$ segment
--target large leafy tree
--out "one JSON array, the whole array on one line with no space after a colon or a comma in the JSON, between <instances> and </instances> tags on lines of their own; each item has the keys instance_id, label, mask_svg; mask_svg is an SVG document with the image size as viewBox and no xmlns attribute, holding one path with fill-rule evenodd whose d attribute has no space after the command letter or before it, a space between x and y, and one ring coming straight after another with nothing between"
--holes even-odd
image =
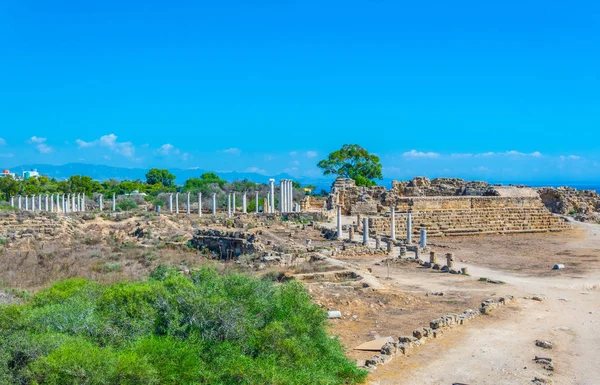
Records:
<instances>
[{"instance_id":1,"label":"large leafy tree","mask_svg":"<svg viewBox=\"0 0 600 385\"><path fill-rule=\"evenodd\" d=\"M152 168L146 174L146 179L148 184L152 185L160 183L166 187L170 187L173 183L175 179L175 175L171 174L168 170L164 169Z\"/></svg>"},{"instance_id":2,"label":"large leafy tree","mask_svg":"<svg viewBox=\"0 0 600 385\"><path fill-rule=\"evenodd\" d=\"M356 144L345 144L342 148L329 154L327 159L320 160L317 166L322 169L324 175L336 175L355 180L358 186L371 186L376 185L375 179L382 179L382 166L379 159L376 155L370 154L368 151Z\"/></svg>"}]
</instances>

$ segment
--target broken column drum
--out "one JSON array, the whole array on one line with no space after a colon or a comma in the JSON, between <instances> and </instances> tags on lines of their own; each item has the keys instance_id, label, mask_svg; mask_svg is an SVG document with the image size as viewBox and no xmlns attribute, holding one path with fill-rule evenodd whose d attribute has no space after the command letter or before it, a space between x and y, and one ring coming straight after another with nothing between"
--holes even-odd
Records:
<instances>
[{"instance_id":1,"label":"broken column drum","mask_svg":"<svg viewBox=\"0 0 600 385\"><path fill-rule=\"evenodd\" d=\"M430 251L430 261L429 261L432 266L435 264L437 264L437 259L436 252L434 251Z\"/></svg>"},{"instance_id":2,"label":"broken column drum","mask_svg":"<svg viewBox=\"0 0 600 385\"><path fill-rule=\"evenodd\" d=\"M453 270L455 268L454 263L454 254L452 253L448 253L446 254L447 266L449 270Z\"/></svg>"},{"instance_id":3,"label":"broken column drum","mask_svg":"<svg viewBox=\"0 0 600 385\"><path fill-rule=\"evenodd\" d=\"M363 245L368 245L369 237L369 227L368 218L364 217L366 218L363 218Z\"/></svg>"},{"instance_id":4,"label":"broken column drum","mask_svg":"<svg viewBox=\"0 0 600 385\"><path fill-rule=\"evenodd\" d=\"M420 233L420 247L422 248L426 248L427 246L427 232L425 228L421 228Z\"/></svg>"}]
</instances>

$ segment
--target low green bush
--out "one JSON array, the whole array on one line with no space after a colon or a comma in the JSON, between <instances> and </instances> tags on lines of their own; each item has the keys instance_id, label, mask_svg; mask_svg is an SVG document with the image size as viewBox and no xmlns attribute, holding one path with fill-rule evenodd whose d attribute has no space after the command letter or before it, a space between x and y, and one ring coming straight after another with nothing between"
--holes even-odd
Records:
<instances>
[{"instance_id":1,"label":"low green bush","mask_svg":"<svg viewBox=\"0 0 600 385\"><path fill-rule=\"evenodd\" d=\"M22 305L0 305L0 383L10 385L32 385L87 384L91 385L134 384L190 385L203 384L352 384L362 382L367 374L347 358L339 341L328 336L326 313L312 302L304 287L295 281L275 286L272 282L237 274L220 275L213 268L194 271L187 276L161 265L146 281L102 284L80 279L71 279L57 283L33 296Z\"/></svg>"},{"instance_id":2,"label":"low green bush","mask_svg":"<svg viewBox=\"0 0 600 385\"><path fill-rule=\"evenodd\" d=\"M130 199L128 199L117 202L116 207L118 210L123 211L128 211L133 210L138 208L138 206L136 202Z\"/></svg>"}]
</instances>

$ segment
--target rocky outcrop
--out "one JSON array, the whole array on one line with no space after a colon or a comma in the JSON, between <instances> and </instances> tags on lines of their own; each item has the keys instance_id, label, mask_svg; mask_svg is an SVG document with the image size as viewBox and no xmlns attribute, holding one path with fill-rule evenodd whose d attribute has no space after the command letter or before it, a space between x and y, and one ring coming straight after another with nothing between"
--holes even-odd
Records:
<instances>
[{"instance_id":1,"label":"rocky outcrop","mask_svg":"<svg viewBox=\"0 0 600 385\"><path fill-rule=\"evenodd\" d=\"M579 190L569 187L560 187L556 188L550 187L537 188L537 191L544 204L551 212L561 214L584 214L591 215L595 212L600 212L600 195L595 190Z\"/></svg>"}]
</instances>

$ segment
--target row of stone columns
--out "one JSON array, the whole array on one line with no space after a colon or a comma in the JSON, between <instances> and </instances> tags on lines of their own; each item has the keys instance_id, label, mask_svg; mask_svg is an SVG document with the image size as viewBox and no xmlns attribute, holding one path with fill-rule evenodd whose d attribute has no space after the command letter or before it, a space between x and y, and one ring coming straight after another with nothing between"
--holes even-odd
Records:
<instances>
[{"instance_id":1,"label":"row of stone columns","mask_svg":"<svg viewBox=\"0 0 600 385\"><path fill-rule=\"evenodd\" d=\"M179 193L169 194L168 208L170 213L179 213ZM227 214L229 218L234 215L236 210L236 192L228 194L228 205ZM242 212L247 214L247 207L248 203L247 196L247 192L242 193ZM217 216L217 210L216 193L213 193L212 198L212 215ZM189 191L186 195L186 212L189 216L191 213L191 209L190 194ZM198 216L202 217L202 194L198 192ZM255 191L255 212L259 213L259 192ZM172 204L174 200L176 204Z\"/></svg>"},{"instance_id":2,"label":"row of stone columns","mask_svg":"<svg viewBox=\"0 0 600 385\"><path fill-rule=\"evenodd\" d=\"M38 194L38 195L10 197L10 206L15 208L15 201L16 203L16 208L20 210L33 211L60 212L62 207L62 212L81 212L86 211L86 198L85 194L77 193L79 194ZM62 196L63 205L59 204ZM44 197L42 201L42 196Z\"/></svg>"},{"instance_id":3,"label":"row of stone columns","mask_svg":"<svg viewBox=\"0 0 600 385\"><path fill-rule=\"evenodd\" d=\"M293 200L293 180L283 179L280 182L280 196L279 209L281 213L286 213L299 211L296 205Z\"/></svg>"},{"instance_id":4,"label":"row of stone columns","mask_svg":"<svg viewBox=\"0 0 600 385\"><path fill-rule=\"evenodd\" d=\"M343 238L342 231L342 218L341 211L342 205L339 203L336 207L336 239L340 240ZM391 232L390 237L392 241L396 240L395 208L392 205L390 218L391 222ZM407 214L407 243L412 243L412 215L410 211ZM362 218L363 234L363 243L366 245L369 239L368 228L368 218ZM427 232L425 228L420 228L420 247L424 249L427 245ZM349 240L353 241L353 231L350 232ZM358 226L360 226L361 219L359 214L358 219Z\"/></svg>"}]
</instances>

